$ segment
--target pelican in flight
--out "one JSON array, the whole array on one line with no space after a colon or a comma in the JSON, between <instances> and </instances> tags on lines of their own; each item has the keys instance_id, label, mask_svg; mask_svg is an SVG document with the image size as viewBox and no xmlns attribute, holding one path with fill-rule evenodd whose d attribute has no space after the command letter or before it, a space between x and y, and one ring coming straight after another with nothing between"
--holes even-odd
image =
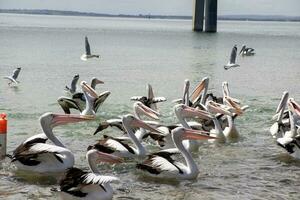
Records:
<instances>
[{"instance_id":1,"label":"pelican in flight","mask_svg":"<svg viewBox=\"0 0 300 200\"><path fill-rule=\"evenodd\" d=\"M185 164L175 160L171 156L173 155L170 153L163 153L151 154L146 160L141 163L136 165L136 168L142 172L146 175L157 178L173 178L177 179L186 180L196 179L199 173L199 170L197 165L193 159L191 153L187 150L183 144L182 140L200 140L215 139L215 137L210 136L205 133L207 132L197 130L187 129L182 127L178 127L173 129L171 133L172 139L176 148L180 151L185 161Z\"/></svg>"},{"instance_id":2,"label":"pelican in flight","mask_svg":"<svg viewBox=\"0 0 300 200\"><path fill-rule=\"evenodd\" d=\"M85 37L85 55L84 53L81 57L81 60L86 61L88 59L92 58L96 57L94 58L98 58L100 57L99 55L91 54L90 46L88 41L88 37L86 35Z\"/></svg>"},{"instance_id":3,"label":"pelican in flight","mask_svg":"<svg viewBox=\"0 0 300 200\"><path fill-rule=\"evenodd\" d=\"M293 157L297 159L300 159L300 139L299 126L297 122L299 123L300 115L300 106L294 99L290 98L287 103L289 111L290 123L290 130L285 132L282 137L278 138L277 139L277 144L283 148Z\"/></svg>"},{"instance_id":4,"label":"pelican in flight","mask_svg":"<svg viewBox=\"0 0 300 200\"><path fill-rule=\"evenodd\" d=\"M66 173L64 178L60 181L59 186L60 184L59 194L62 199L81 199L92 200L96 199L101 200L108 200L112 199L113 195L113 189L110 184L112 182L117 182L120 180L116 177L112 176L105 176L100 173L97 167L97 163L101 162L109 163L113 164L122 162L122 159L113 155L107 153L101 152L101 146L89 146L86 154L86 158L88 162L91 172L86 171L76 168L69 168Z\"/></svg>"},{"instance_id":5,"label":"pelican in flight","mask_svg":"<svg viewBox=\"0 0 300 200\"><path fill-rule=\"evenodd\" d=\"M143 104L156 111L157 111L157 107L156 103L161 102L167 101L165 97L155 97L153 91L152 86L149 84L147 84L147 88L148 94L147 98L146 96L135 96L131 97L131 100L135 101L139 101L143 103Z\"/></svg>"},{"instance_id":6,"label":"pelican in flight","mask_svg":"<svg viewBox=\"0 0 300 200\"><path fill-rule=\"evenodd\" d=\"M135 147L128 145L127 140L116 138L118 137L104 136L104 139L99 140L97 144L95 145L100 145L102 149L103 152L115 155L119 157L126 158L141 158L145 157L147 152L145 148L137 138L135 135L134 129L139 128L144 128L154 133L152 134L158 133L156 134L161 134L162 132L154 128L130 114L129 114L122 117L122 123L126 132L133 143Z\"/></svg>"},{"instance_id":7,"label":"pelican in flight","mask_svg":"<svg viewBox=\"0 0 300 200\"><path fill-rule=\"evenodd\" d=\"M66 148L58 138L54 136L53 132L53 128L57 126L72 123L94 119L87 116L58 114L57 114L48 112L42 115L39 120L44 133L32 136L23 142L13 151L13 155L9 156L12 160L11 161L16 167L18 170L34 172L41 173L62 172L74 165L74 154L70 150ZM49 139L54 144L46 144L46 141Z\"/></svg>"},{"instance_id":8,"label":"pelican in flight","mask_svg":"<svg viewBox=\"0 0 300 200\"><path fill-rule=\"evenodd\" d=\"M75 74L75 75L72 80L71 83L70 88L69 86L65 86L65 89L68 93L69 91L71 95L72 94L76 93L77 89L77 85L79 78L79 74Z\"/></svg>"},{"instance_id":9,"label":"pelican in flight","mask_svg":"<svg viewBox=\"0 0 300 200\"><path fill-rule=\"evenodd\" d=\"M232 67L239 67L240 65L236 63L237 51L237 47L235 44L234 47L233 47L231 52L230 59L227 65L224 66L225 71L226 70Z\"/></svg>"},{"instance_id":10,"label":"pelican in flight","mask_svg":"<svg viewBox=\"0 0 300 200\"><path fill-rule=\"evenodd\" d=\"M246 45L243 45L241 51L240 49L239 55L246 56L253 56L255 53L253 48L246 47Z\"/></svg>"},{"instance_id":11,"label":"pelican in flight","mask_svg":"<svg viewBox=\"0 0 300 200\"><path fill-rule=\"evenodd\" d=\"M20 82L18 81L17 80L17 79L21 70L21 67L19 67L14 70L12 75L10 76L4 76L4 80L5 79L9 80L8 85L11 85L13 83L17 84Z\"/></svg>"}]
</instances>

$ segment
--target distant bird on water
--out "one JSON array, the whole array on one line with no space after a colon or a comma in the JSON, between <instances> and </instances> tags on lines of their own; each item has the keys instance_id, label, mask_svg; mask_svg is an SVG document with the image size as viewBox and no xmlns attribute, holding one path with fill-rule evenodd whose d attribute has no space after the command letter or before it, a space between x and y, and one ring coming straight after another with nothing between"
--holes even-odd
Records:
<instances>
[{"instance_id":1,"label":"distant bird on water","mask_svg":"<svg viewBox=\"0 0 300 200\"><path fill-rule=\"evenodd\" d=\"M88 37L86 35L85 37L85 52L86 50L85 55L84 53L81 57L81 60L86 61L86 60L94 57L98 58L101 56L97 55L91 54L90 46L88 41Z\"/></svg>"},{"instance_id":2,"label":"distant bird on water","mask_svg":"<svg viewBox=\"0 0 300 200\"><path fill-rule=\"evenodd\" d=\"M16 80L18 79L17 78L21 70L21 67L19 67L14 70L12 75L10 76L5 76L4 79L8 79L9 80L8 85L11 85L13 83L17 84L20 82Z\"/></svg>"},{"instance_id":3,"label":"distant bird on water","mask_svg":"<svg viewBox=\"0 0 300 200\"><path fill-rule=\"evenodd\" d=\"M245 46L247 45L243 45L241 51L240 50L239 55L246 56L253 56L255 53L253 48L247 47Z\"/></svg>"},{"instance_id":4,"label":"distant bird on water","mask_svg":"<svg viewBox=\"0 0 300 200\"><path fill-rule=\"evenodd\" d=\"M231 52L230 59L227 65L224 66L225 71L226 70L232 67L238 67L241 65L237 64L236 63L237 51L237 47L235 44Z\"/></svg>"}]
</instances>

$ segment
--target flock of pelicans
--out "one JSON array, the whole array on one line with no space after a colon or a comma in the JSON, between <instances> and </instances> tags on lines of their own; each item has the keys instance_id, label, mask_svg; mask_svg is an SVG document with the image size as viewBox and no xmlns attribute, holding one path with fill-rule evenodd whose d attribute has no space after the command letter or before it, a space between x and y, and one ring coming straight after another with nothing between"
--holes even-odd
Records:
<instances>
[{"instance_id":1,"label":"flock of pelicans","mask_svg":"<svg viewBox=\"0 0 300 200\"><path fill-rule=\"evenodd\" d=\"M158 122L160 115L156 104L167 100L163 97L155 97L151 85L147 84L148 96L132 96L133 106L133 114L127 114L119 118L107 120L99 123L94 135L110 127L115 127L120 130L120 136L116 137L105 135L95 143L87 147L86 159L91 171L85 171L74 167L75 158L73 153L52 133L55 127L70 123L75 123L84 121L95 120L96 114L99 108L110 94L109 90L101 93L96 92L96 86L105 82L93 77L89 85L86 81L80 81L80 89L78 89L79 75L75 74L70 86L64 87L70 97L59 97L57 101L63 110L65 114L57 114L49 112L42 115L39 120L43 133L32 136L23 142L14 150L12 155L6 155L11 159L11 163L19 170L44 174L64 172L64 176L60 182L60 187L56 190L63 199L113 199L113 190L109 183L120 180L116 177L110 176L103 176L97 167L97 163L117 164L127 162L136 162L136 169L144 176L182 180L189 180L197 178L199 171L191 153L198 151L200 144L207 140L211 143L221 144L239 140L239 133L235 126L235 119L246 111L247 105L242 106L239 100L231 96L227 82L222 82L222 97L217 97L208 92L209 81L207 77L203 78L190 94L190 81L185 79L182 98L174 100L174 112L179 123L168 125ZM271 135L277 139L277 143L293 156L300 159L300 105L296 103L294 99L288 97L288 92L284 92L274 117L275 122L270 129ZM86 54L80 57L84 60L100 56L91 54L89 44L86 36ZM9 84L18 83L17 78L21 69L17 67L12 76L4 77L10 80ZM229 63L234 64L237 50L234 45ZM150 152L149 145L157 146L158 151ZM184 162L177 161L181 154ZM151 120L141 120L146 117ZM245 50L252 53L252 50Z\"/></svg>"}]
</instances>

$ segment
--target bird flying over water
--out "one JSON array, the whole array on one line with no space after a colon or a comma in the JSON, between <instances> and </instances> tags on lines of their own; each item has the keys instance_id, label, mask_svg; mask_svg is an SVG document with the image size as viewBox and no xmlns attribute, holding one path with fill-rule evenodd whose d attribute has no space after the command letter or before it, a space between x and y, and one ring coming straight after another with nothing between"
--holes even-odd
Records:
<instances>
[{"instance_id":1,"label":"bird flying over water","mask_svg":"<svg viewBox=\"0 0 300 200\"><path fill-rule=\"evenodd\" d=\"M230 59L227 65L224 66L225 71L226 70L232 67L238 67L241 65L237 64L236 63L237 51L237 47L235 44L231 52Z\"/></svg>"},{"instance_id":2,"label":"bird flying over water","mask_svg":"<svg viewBox=\"0 0 300 200\"><path fill-rule=\"evenodd\" d=\"M17 79L21 70L21 67L19 67L14 70L12 75L10 76L5 76L4 79L8 79L9 80L8 85L11 85L13 83L17 84L20 82L18 81L17 80Z\"/></svg>"},{"instance_id":3,"label":"bird flying over water","mask_svg":"<svg viewBox=\"0 0 300 200\"><path fill-rule=\"evenodd\" d=\"M99 55L91 54L90 46L88 41L88 37L86 35L85 38L85 53L81 56L81 60L86 61L86 60L94 57L98 58L100 57Z\"/></svg>"}]
</instances>

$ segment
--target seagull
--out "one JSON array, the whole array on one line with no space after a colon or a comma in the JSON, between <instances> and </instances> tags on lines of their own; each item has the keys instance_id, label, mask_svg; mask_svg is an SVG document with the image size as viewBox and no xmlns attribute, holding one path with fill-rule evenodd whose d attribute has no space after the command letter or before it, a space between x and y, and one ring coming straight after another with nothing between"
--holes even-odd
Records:
<instances>
[{"instance_id":1,"label":"seagull","mask_svg":"<svg viewBox=\"0 0 300 200\"><path fill-rule=\"evenodd\" d=\"M236 63L237 51L237 47L235 44L234 46L231 53L230 59L227 65L224 66L225 71L226 70L232 67L238 67L241 65L237 64Z\"/></svg>"},{"instance_id":2,"label":"seagull","mask_svg":"<svg viewBox=\"0 0 300 200\"><path fill-rule=\"evenodd\" d=\"M14 70L12 75L10 76L5 76L4 79L8 79L9 80L8 85L12 85L10 84L13 83L18 84L20 82L16 80L21 70L21 67L19 67Z\"/></svg>"},{"instance_id":3,"label":"seagull","mask_svg":"<svg viewBox=\"0 0 300 200\"><path fill-rule=\"evenodd\" d=\"M81 60L85 61L90 58L96 57L97 58L101 57L98 55L91 54L90 46L88 41L88 37L86 35L85 37L85 51L86 49L85 55L84 53L81 57Z\"/></svg>"},{"instance_id":4,"label":"seagull","mask_svg":"<svg viewBox=\"0 0 300 200\"><path fill-rule=\"evenodd\" d=\"M78 80L79 80L79 74L75 74L75 75L72 80L70 87L69 86L65 86L65 90L71 93L72 94L76 93Z\"/></svg>"},{"instance_id":5,"label":"seagull","mask_svg":"<svg viewBox=\"0 0 300 200\"><path fill-rule=\"evenodd\" d=\"M243 45L241 51L240 50L239 55L246 56L253 56L255 53L253 48L247 47L245 46L247 45Z\"/></svg>"}]
</instances>

